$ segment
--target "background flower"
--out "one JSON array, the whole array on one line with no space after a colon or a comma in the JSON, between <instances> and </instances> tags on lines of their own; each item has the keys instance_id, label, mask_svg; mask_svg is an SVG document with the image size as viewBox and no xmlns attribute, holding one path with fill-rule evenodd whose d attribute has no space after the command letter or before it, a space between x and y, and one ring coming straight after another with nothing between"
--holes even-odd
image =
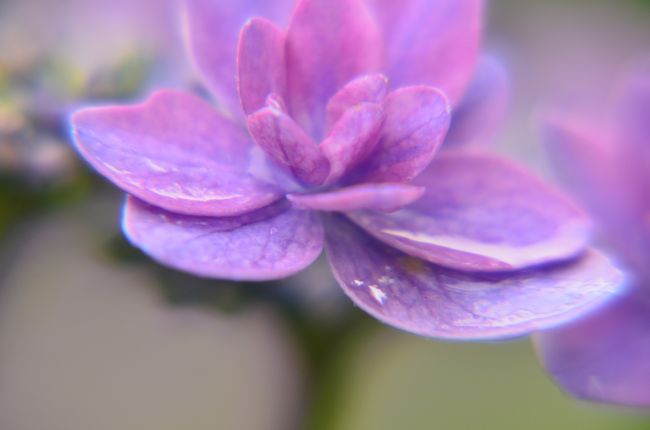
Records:
<instances>
[{"instance_id":1,"label":"background flower","mask_svg":"<svg viewBox=\"0 0 650 430\"><path fill-rule=\"evenodd\" d=\"M649 274L647 263L650 253L650 225L648 218L650 207L650 153L648 149L650 136L650 71L646 68L625 82L614 108L601 109L590 118L588 114L563 112L549 114L545 122L545 133L552 156L567 183L592 211L600 223L605 241L615 249L620 260L630 271L633 288L627 295L602 312L563 329L540 335L537 340L541 359L558 382L570 392L588 399L642 406L650 406L650 312Z\"/></svg>"}]
</instances>

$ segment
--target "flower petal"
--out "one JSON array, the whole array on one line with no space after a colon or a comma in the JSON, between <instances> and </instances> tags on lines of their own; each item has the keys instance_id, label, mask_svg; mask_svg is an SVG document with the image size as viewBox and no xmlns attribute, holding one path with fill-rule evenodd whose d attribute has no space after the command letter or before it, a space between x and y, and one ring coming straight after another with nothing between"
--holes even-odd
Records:
<instances>
[{"instance_id":1,"label":"flower petal","mask_svg":"<svg viewBox=\"0 0 650 430\"><path fill-rule=\"evenodd\" d=\"M621 123L618 131L622 147L629 157L629 167L636 166L640 171L641 180L650 182L650 134L650 62L629 77L625 84L618 111L618 118Z\"/></svg>"},{"instance_id":2,"label":"flower petal","mask_svg":"<svg viewBox=\"0 0 650 430\"><path fill-rule=\"evenodd\" d=\"M605 309L569 325L537 335L535 341L539 357L556 382L571 394L585 399L633 406L650 407L650 299L647 295L647 285L644 290L633 293L610 305Z\"/></svg>"},{"instance_id":3,"label":"flower petal","mask_svg":"<svg viewBox=\"0 0 650 430\"><path fill-rule=\"evenodd\" d=\"M323 154L319 146L285 113L273 107L266 107L248 117L248 129L255 140L271 157L288 170L301 182L311 185L319 185L323 183L329 174L329 163Z\"/></svg>"},{"instance_id":4,"label":"flower petal","mask_svg":"<svg viewBox=\"0 0 650 430\"><path fill-rule=\"evenodd\" d=\"M480 43L484 0L367 0L381 25L387 50L388 63L384 68L394 88L412 85L429 85L442 89L454 105L459 102L474 72Z\"/></svg>"},{"instance_id":5,"label":"flower petal","mask_svg":"<svg viewBox=\"0 0 650 430\"><path fill-rule=\"evenodd\" d=\"M547 112L543 119L542 130L545 146L556 170L562 181L585 206L601 225L608 239L617 247L630 263L643 270L647 270L648 248L650 241L650 230L632 227L646 225L646 215L648 208L647 192L643 181L637 176L637 172L621 151L621 147L614 145L610 130L600 122L585 119L566 112Z\"/></svg>"},{"instance_id":6,"label":"flower petal","mask_svg":"<svg viewBox=\"0 0 650 430\"><path fill-rule=\"evenodd\" d=\"M246 21L256 16L267 18L279 25L285 25L294 4L294 0L183 0L186 39L193 63L204 82L227 111L236 116L240 115L242 110L237 89L236 75L237 42L241 28Z\"/></svg>"},{"instance_id":7,"label":"flower petal","mask_svg":"<svg viewBox=\"0 0 650 430\"><path fill-rule=\"evenodd\" d=\"M474 274L447 269L404 254L372 238L339 216L330 215L326 220L326 251L336 278L348 296L360 307L382 322L416 334L439 338L462 340L478 340L520 336L571 320L601 305L620 288L622 276L604 257L594 252L574 261L554 266L505 274Z\"/></svg>"},{"instance_id":8,"label":"flower petal","mask_svg":"<svg viewBox=\"0 0 650 430\"><path fill-rule=\"evenodd\" d=\"M445 96L436 89L418 86L414 87L402 88L389 94L384 103L385 120L378 144L367 160L361 164L351 176L349 182L409 182L428 166L445 138L450 119L448 102Z\"/></svg>"},{"instance_id":9,"label":"flower petal","mask_svg":"<svg viewBox=\"0 0 650 430\"><path fill-rule=\"evenodd\" d=\"M378 210L384 212L391 212L409 204L420 198L425 188L402 184L385 184L363 184L349 187L334 191L311 194L288 194L287 197L295 207L302 209L343 212L364 209Z\"/></svg>"},{"instance_id":10,"label":"flower petal","mask_svg":"<svg viewBox=\"0 0 650 430\"><path fill-rule=\"evenodd\" d=\"M363 76L353 80L347 84L333 96L328 102L326 108L326 127L328 135L335 125L348 110L362 103L368 103L381 104L387 93L388 80L383 73Z\"/></svg>"},{"instance_id":11,"label":"flower petal","mask_svg":"<svg viewBox=\"0 0 650 430\"><path fill-rule=\"evenodd\" d=\"M283 278L299 271L311 264L320 254L323 243L322 223L315 213L287 208L286 200L242 216L226 218L183 216L156 208L129 196L126 202L123 220L123 230L131 243L162 264L200 276L238 280L266 280Z\"/></svg>"},{"instance_id":12,"label":"flower petal","mask_svg":"<svg viewBox=\"0 0 650 430\"><path fill-rule=\"evenodd\" d=\"M284 98L285 94L286 80L285 57L284 52L285 36L283 31L268 20L258 18L254 18L247 23L242 30L239 41L238 54L238 86L242 105L246 114L251 114L265 106L267 98L271 93Z\"/></svg>"},{"instance_id":13,"label":"flower petal","mask_svg":"<svg viewBox=\"0 0 650 430\"><path fill-rule=\"evenodd\" d=\"M296 8L287 33L288 107L294 119L317 140L324 135L325 110L327 101L343 86L354 78L379 69L381 56L381 40L376 24L363 2L356 0L301 0Z\"/></svg>"},{"instance_id":14,"label":"flower petal","mask_svg":"<svg viewBox=\"0 0 650 430\"><path fill-rule=\"evenodd\" d=\"M251 151L254 147L245 132L221 116L208 104L199 98L188 93L173 91L159 91L141 105L84 109L74 114L72 121L75 142L79 151L92 166L122 189L150 203L175 212L196 215L227 216L241 214L265 206L282 197L282 193L273 185L251 175Z\"/></svg>"},{"instance_id":15,"label":"flower petal","mask_svg":"<svg viewBox=\"0 0 650 430\"><path fill-rule=\"evenodd\" d=\"M384 119L384 112L381 105L372 103L360 103L348 109L335 125L325 140L321 143L320 147L325 157L329 160L330 170L326 183L331 184L336 182L346 173L360 162L366 159L369 154L374 150L378 143Z\"/></svg>"},{"instance_id":16,"label":"flower petal","mask_svg":"<svg viewBox=\"0 0 650 430\"><path fill-rule=\"evenodd\" d=\"M522 168L507 160L495 156L463 151L451 151L440 154L426 171L412 183L427 188L423 198L411 205L390 215L368 212L360 212L348 214L354 222L379 239L403 251L434 263L461 270L480 271L506 271L573 257L585 248L590 224L583 213L562 195Z\"/></svg>"},{"instance_id":17,"label":"flower petal","mask_svg":"<svg viewBox=\"0 0 650 430\"><path fill-rule=\"evenodd\" d=\"M493 142L497 134L504 125L511 94L510 77L504 65L494 58L490 57L484 57L480 61L475 75L466 93L458 107L453 111L450 129L443 149L459 145L471 145L484 146Z\"/></svg>"}]
</instances>

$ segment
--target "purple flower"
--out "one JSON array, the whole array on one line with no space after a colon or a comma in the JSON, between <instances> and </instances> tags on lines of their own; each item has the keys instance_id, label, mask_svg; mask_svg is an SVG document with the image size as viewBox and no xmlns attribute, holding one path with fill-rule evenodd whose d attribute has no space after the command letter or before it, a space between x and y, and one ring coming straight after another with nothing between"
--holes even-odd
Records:
<instances>
[{"instance_id":1,"label":"purple flower","mask_svg":"<svg viewBox=\"0 0 650 430\"><path fill-rule=\"evenodd\" d=\"M627 79L623 90L609 109L594 113L554 112L547 115L544 128L547 144L559 172L567 184L591 211L601 227L604 240L616 250L621 261L629 269L631 287L628 293L601 311L564 328L541 335L536 339L540 357L557 382L572 394L591 400L650 407L650 265L650 111L650 68ZM599 101L606 100L600 93Z\"/></svg>"},{"instance_id":2,"label":"purple flower","mask_svg":"<svg viewBox=\"0 0 650 430\"><path fill-rule=\"evenodd\" d=\"M477 60L483 4L478 0L305 0L249 1L186 0L185 7L187 37L195 65L217 103L216 107L196 96L178 91L159 91L141 105L81 110L72 117L78 150L93 167L128 193L122 226L130 241L162 264L202 276L243 280L270 280L288 276L310 265L325 247L333 272L343 289L357 305L384 322L418 334L449 339L479 339L514 336L565 322L603 303L619 286L620 275L600 254L584 252L589 226L584 214L560 194L509 161L461 146L490 139L505 107L507 82L502 70L492 59ZM449 129L451 107L457 106L449 141L454 148L435 156Z\"/></svg>"}]
</instances>

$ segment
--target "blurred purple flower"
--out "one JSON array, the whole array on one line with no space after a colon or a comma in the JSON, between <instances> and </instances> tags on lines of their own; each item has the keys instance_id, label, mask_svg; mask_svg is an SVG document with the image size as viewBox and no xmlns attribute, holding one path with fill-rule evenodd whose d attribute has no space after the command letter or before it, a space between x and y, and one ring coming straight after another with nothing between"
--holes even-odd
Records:
<instances>
[{"instance_id":1,"label":"blurred purple flower","mask_svg":"<svg viewBox=\"0 0 650 430\"><path fill-rule=\"evenodd\" d=\"M313 263L325 246L335 277L353 301L381 321L418 334L451 339L479 339L514 336L567 321L603 303L620 285L620 275L600 254L584 252L590 226L583 213L568 200L523 169L504 159L461 148L466 143L490 140L506 106L508 84L502 68L492 60L481 59L477 78L471 83L477 63L483 4L480 0L304 0L248 1L186 0L185 4L186 34L196 68L217 101L217 108L189 93L161 90L139 106L84 109L72 117L78 151L100 172L128 193L122 227L132 243L163 264L202 276L243 280L268 280L289 276ZM454 148L434 158L450 126L450 109L456 105L460 114L453 119Z\"/></svg>"},{"instance_id":2,"label":"blurred purple flower","mask_svg":"<svg viewBox=\"0 0 650 430\"><path fill-rule=\"evenodd\" d=\"M619 258L630 272L631 288L627 294L601 311L566 327L542 334L536 339L540 357L557 382L572 394L591 400L650 407L650 267L648 263L650 259L650 67L628 78L613 107L593 114L566 112L552 112L545 117L544 128L546 142L553 160L565 182L591 211L601 227L603 239L617 251ZM600 100L607 100L601 93Z\"/></svg>"}]
</instances>

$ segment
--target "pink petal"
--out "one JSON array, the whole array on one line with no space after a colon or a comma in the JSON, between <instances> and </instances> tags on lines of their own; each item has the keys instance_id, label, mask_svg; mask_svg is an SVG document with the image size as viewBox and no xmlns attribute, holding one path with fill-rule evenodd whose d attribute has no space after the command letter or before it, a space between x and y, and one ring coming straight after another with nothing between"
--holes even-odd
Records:
<instances>
[{"instance_id":1,"label":"pink petal","mask_svg":"<svg viewBox=\"0 0 650 430\"><path fill-rule=\"evenodd\" d=\"M413 333L430 337L459 340L480 340L520 336L570 321L603 304L621 288L622 276L602 255L590 251L582 258L559 265L506 274L474 274L447 269L404 254L370 237L339 216L332 215L326 219L326 251L336 278L348 296L361 308L382 322Z\"/></svg>"},{"instance_id":2,"label":"pink petal","mask_svg":"<svg viewBox=\"0 0 650 430\"><path fill-rule=\"evenodd\" d=\"M429 85L439 88L445 92L454 106L459 102L474 72L480 44L484 1L480 0L367 0L381 25L388 58L385 69L394 88L412 85Z\"/></svg>"},{"instance_id":3,"label":"pink petal","mask_svg":"<svg viewBox=\"0 0 650 430\"><path fill-rule=\"evenodd\" d=\"M612 241L631 264L645 270L648 257L648 243L650 243L650 230L637 227L645 225L648 206L647 192L643 181L637 176L638 172L622 152L621 146L615 145L607 126L594 120L587 121L573 114L562 112L546 113L543 123L543 130L544 141L554 167L565 185L573 192L602 226L608 239Z\"/></svg>"},{"instance_id":4,"label":"pink petal","mask_svg":"<svg viewBox=\"0 0 650 430\"><path fill-rule=\"evenodd\" d=\"M327 101L343 86L354 78L378 70L381 56L381 40L375 22L362 1L356 0L300 0L292 18L287 35L288 104L290 112L297 122L315 138L320 139L324 133L325 110Z\"/></svg>"},{"instance_id":5,"label":"pink petal","mask_svg":"<svg viewBox=\"0 0 650 430\"><path fill-rule=\"evenodd\" d=\"M331 184L336 182L346 173L360 162L366 159L371 152L375 149L378 143L384 119L384 112L381 105L370 103L361 103L352 107L345 112L334 126L326 139L320 145L323 153L329 161L330 171L326 183Z\"/></svg>"},{"instance_id":6,"label":"pink petal","mask_svg":"<svg viewBox=\"0 0 650 430\"><path fill-rule=\"evenodd\" d=\"M548 371L560 386L574 396L589 400L633 406L650 407L650 299L647 294L647 284L643 292L637 291L610 305L605 309L569 325L537 335L535 339L539 357Z\"/></svg>"},{"instance_id":7,"label":"pink petal","mask_svg":"<svg viewBox=\"0 0 650 430\"><path fill-rule=\"evenodd\" d=\"M420 198L424 192L425 188L402 184L362 184L333 191L310 194L290 194L286 196L295 207L302 209L343 212L365 209L377 210L384 212L391 212L409 204Z\"/></svg>"},{"instance_id":8,"label":"pink petal","mask_svg":"<svg viewBox=\"0 0 650 430\"><path fill-rule=\"evenodd\" d=\"M236 75L237 42L241 27L250 19L256 16L264 17L280 25L286 25L295 0L182 0L184 8L185 34L192 61L203 80L223 107L234 116L239 116L242 110L237 89Z\"/></svg>"},{"instance_id":9,"label":"pink petal","mask_svg":"<svg viewBox=\"0 0 650 430\"><path fill-rule=\"evenodd\" d=\"M447 149L453 146L461 145L484 146L492 143L503 127L505 121L511 94L511 87L510 78L504 65L492 57L483 57L480 62L472 82L457 109L453 110L451 126L443 148Z\"/></svg>"},{"instance_id":10,"label":"pink petal","mask_svg":"<svg viewBox=\"0 0 650 430\"><path fill-rule=\"evenodd\" d=\"M266 152L270 156L294 175L297 179L306 184L315 185L323 184L329 173L329 163L323 154L317 143L312 140L288 115L272 107L262 109L247 118L249 130L254 139Z\"/></svg>"},{"instance_id":11,"label":"pink petal","mask_svg":"<svg viewBox=\"0 0 650 430\"><path fill-rule=\"evenodd\" d=\"M196 215L228 216L245 213L265 206L282 197L280 190L270 183L253 176L250 152L254 148L245 132L223 117L201 99L188 93L173 91L160 91L140 105L84 109L74 114L72 121L75 142L80 153L94 168L122 189L150 203L175 212Z\"/></svg>"},{"instance_id":12,"label":"pink petal","mask_svg":"<svg viewBox=\"0 0 650 430\"><path fill-rule=\"evenodd\" d=\"M450 117L448 101L444 95L435 88L415 87L402 88L389 94L384 103L384 111L385 119L379 143L368 159L358 167L357 172L351 177L350 182L409 182L429 165L444 139L448 130Z\"/></svg>"},{"instance_id":13,"label":"pink petal","mask_svg":"<svg viewBox=\"0 0 650 430\"><path fill-rule=\"evenodd\" d=\"M588 239L589 223L584 214L562 195L522 168L507 160L494 156L463 151L451 151L440 154L426 171L412 183L427 188L424 196L412 205L390 215L366 212L348 214L353 221L377 238L407 253L437 264L461 270L482 271L507 271L573 257L584 250Z\"/></svg>"},{"instance_id":14,"label":"pink petal","mask_svg":"<svg viewBox=\"0 0 650 430\"><path fill-rule=\"evenodd\" d=\"M238 85L242 105L246 114L251 114L265 106L267 98L270 94L285 96L286 77L284 47L285 41L284 32L268 20L256 18L247 23L242 30L239 41L238 56Z\"/></svg>"},{"instance_id":15,"label":"pink petal","mask_svg":"<svg viewBox=\"0 0 650 430\"><path fill-rule=\"evenodd\" d=\"M126 202L123 221L123 230L133 245L138 247L161 264L200 276L238 280L266 280L283 278L299 271L311 264L320 254L323 242L323 233L321 221L316 214L287 208L286 202L280 202L257 211L236 217L225 218L185 216L164 211L129 196Z\"/></svg>"},{"instance_id":16,"label":"pink petal","mask_svg":"<svg viewBox=\"0 0 650 430\"><path fill-rule=\"evenodd\" d=\"M373 74L360 77L348 83L329 100L326 107L326 127L328 135L334 126L348 110L362 103L368 103L381 104L387 93L387 78L381 74Z\"/></svg>"}]
</instances>

